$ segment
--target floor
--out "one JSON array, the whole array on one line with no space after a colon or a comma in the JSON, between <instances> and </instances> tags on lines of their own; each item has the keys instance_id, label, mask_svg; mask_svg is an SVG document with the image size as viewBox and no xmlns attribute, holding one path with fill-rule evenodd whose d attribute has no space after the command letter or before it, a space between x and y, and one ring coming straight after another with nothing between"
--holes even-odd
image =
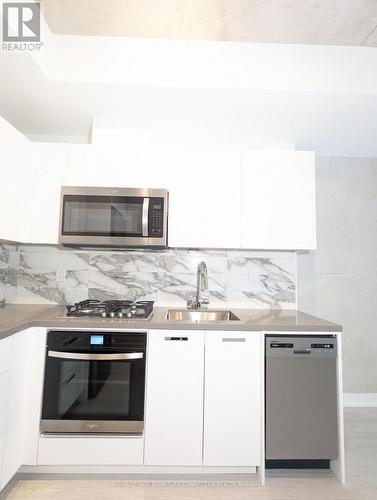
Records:
<instances>
[{"instance_id":1,"label":"floor","mask_svg":"<svg viewBox=\"0 0 377 500\"><path fill-rule=\"evenodd\" d=\"M377 500L377 408L348 408L345 414L346 438L347 486L342 486L330 471L270 471L264 488L254 481L239 481L231 480L218 483L209 481L204 484L186 480L181 483L174 481L163 483L159 481L142 481L136 482L128 478L110 478L96 477L95 479L85 476L72 477L46 476L41 477L18 475L0 498L10 500L23 500L27 499L42 500L102 500L106 499L151 500L305 500Z\"/></svg>"}]
</instances>

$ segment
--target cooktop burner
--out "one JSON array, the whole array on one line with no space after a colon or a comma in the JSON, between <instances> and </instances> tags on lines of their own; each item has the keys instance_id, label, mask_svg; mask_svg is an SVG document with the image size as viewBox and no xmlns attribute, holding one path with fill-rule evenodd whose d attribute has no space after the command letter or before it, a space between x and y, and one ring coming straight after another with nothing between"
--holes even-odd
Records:
<instances>
[{"instance_id":1,"label":"cooktop burner","mask_svg":"<svg viewBox=\"0 0 377 500\"><path fill-rule=\"evenodd\" d=\"M87 299L83 301L79 302L72 306L67 306L66 317L101 317L103 318L148 319L152 313L154 301L139 301L135 302L131 300L108 300L104 301Z\"/></svg>"}]
</instances>

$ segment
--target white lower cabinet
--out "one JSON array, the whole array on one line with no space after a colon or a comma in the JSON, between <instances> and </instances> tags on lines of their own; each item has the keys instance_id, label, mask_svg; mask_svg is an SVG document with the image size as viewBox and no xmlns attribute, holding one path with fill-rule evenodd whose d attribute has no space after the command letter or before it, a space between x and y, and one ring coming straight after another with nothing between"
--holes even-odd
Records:
<instances>
[{"instance_id":1,"label":"white lower cabinet","mask_svg":"<svg viewBox=\"0 0 377 500\"><path fill-rule=\"evenodd\" d=\"M263 366L262 334L246 332L198 331L186 330L151 330L148 336L145 419L145 436L40 436L39 428L43 383L46 328L31 328L0 341L0 453L1 489L5 486L22 465L112 465L248 467L261 466L262 426L262 376Z\"/></svg>"},{"instance_id":2,"label":"white lower cabinet","mask_svg":"<svg viewBox=\"0 0 377 500\"><path fill-rule=\"evenodd\" d=\"M19 371L23 362L17 351L19 337L23 333L19 333L11 337L11 346L9 361L9 371L5 374L7 375L8 393L6 396L6 411L4 432L3 459L1 475L1 486L3 488L7 484L17 471L21 464L21 451L22 439L21 435L22 429L21 417L22 411L22 397L20 393L22 379L18 380L20 375Z\"/></svg>"},{"instance_id":3,"label":"white lower cabinet","mask_svg":"<svg viewBox=\"0 0 377 500\"><path fill-rule=\"evenodd\" d=\"M261 465L262 427L262 334L258 332L181 331L151 331L149 335L145 448L145 465L155 465L241 467L255 467Z\"/></svg>"},{"instance_id":4,"label":"white lower cabinet","mask_svg":"<svg viewBox=\"0 0 377 500\"><path fill-rule=\"evenodd\" d=\"M12 350L12 338L7 338L0 341L0 491L6 483L5 476L3 479L3 459L5 443L5 439L8 425L9 417L10 391L10 366Z\"/></svg>"},{"instance_id":5,"label":"white lower cabinet","mask_svg":"<svg viewBox=\"0 0 377 500\"><path fill-rule=\"evenodd\" d=\"M144 464L149 465L197 466L202 464L203 392L204 374L204 332L198 331L162 331L150 331L148 339L146 411L145 450Z\"/></svg>"},{"instance_id":6,"label":"white lower cabinet","mask_svg":"<svg viewBox=\"0 0 377 500\"><path fill-rule=\"evenodd\" d=\"M5 413L0 409L0 420L6 424L3 431L4 447L1 480L1 489L7 484L21 466L25 464L36 465L39 431L40 408L43 377L44 354L46 341L46 330L42 328L31 328L13 335L10 339L11 344L7 347L9 370L6 374L6 387L3 387L4 380L0 374L2 380L0 392L0 398L5 398ZM0 354L2 345L7 339L0 342Z\"/></svg>"},{"instance_id":7,"label":"white lower cabinet","mask_svg":"<svg viewBox=\"0 0 377 500\"><path fill-rule=\"evenodd\" d=\"M205 386L204 409L204 437L203 466L261 466L261 369L261 337L260 333L240 332L206 332L205 341Z\"/></svg>"},{"instance_id":8,"label":"white lower cabinet","mask_svg":"<svg viewBox=\"0 0 377 500\"><path fill-rule=\"evenodd\" d=\"M27 367L27 375L23 374L27 383L25 389L23 400L24 410L24 416L22 421L23 439L23 465L35 465L37 462L38 444L40 432L39 430L40 424L44 375L47 332L45 328L31 328L26 331L22 340L22 348L26 355L25 363Z\"/></svg>"},{"instance_id":9,"label":"white lower cabinet","mask_svg":"<svg viewBox=\"0 0 377 500\"><path fill-rule=\"evenodd\" d=\"M3 469L3 458L6 432L8 421L9 397L10 397L9 384L9 371L4 373L0 374L0 491L6 483L2 473ZM1 350L1 344L0 347Z\"/></svg>"}]
</instances>

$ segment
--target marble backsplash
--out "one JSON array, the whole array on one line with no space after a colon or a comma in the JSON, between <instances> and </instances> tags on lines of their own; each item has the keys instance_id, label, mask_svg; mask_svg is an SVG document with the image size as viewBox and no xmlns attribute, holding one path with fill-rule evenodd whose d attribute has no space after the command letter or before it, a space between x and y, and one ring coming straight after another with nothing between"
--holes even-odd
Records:
<instances>
[{"instance_id":1,"label":"marble backsplash","mask_svg":"<svg viewBox=\"0 0 377 500\"><path fill-rule=\"evenodd\" d=\"M265 308L296 308L296 254L292 252L268 252L225 250L202 250L170 249L162 251L136 250L71 249L64 247L2 243L0 247L0 295L9 303L70 304L87 298L98 299L126 298L152 300L162 306L184 306L186 301L195 297L197 264L202 260L207 264L209 276L210 306L217 307L223 306Z\"/></svg>"}]
</instances>

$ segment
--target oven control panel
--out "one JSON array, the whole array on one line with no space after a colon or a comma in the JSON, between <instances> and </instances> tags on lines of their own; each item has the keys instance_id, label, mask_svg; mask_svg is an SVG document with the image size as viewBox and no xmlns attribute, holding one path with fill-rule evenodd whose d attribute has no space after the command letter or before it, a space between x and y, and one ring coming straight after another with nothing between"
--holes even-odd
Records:
<instances>
[{"instance_id":1,"label":"oven control panel","mask_svg":"<svg viewBox=\"0 0 377 500\"><path fill-rule=\"evenodd\" d=\"M53 350L64 352L105 352L109 351L120 352L145 352L146 348L146 332L142 331L122 333L118 332L90 331L60 331L49 331L47 339L47 348Z\"/></svg>"}]
</instances>

